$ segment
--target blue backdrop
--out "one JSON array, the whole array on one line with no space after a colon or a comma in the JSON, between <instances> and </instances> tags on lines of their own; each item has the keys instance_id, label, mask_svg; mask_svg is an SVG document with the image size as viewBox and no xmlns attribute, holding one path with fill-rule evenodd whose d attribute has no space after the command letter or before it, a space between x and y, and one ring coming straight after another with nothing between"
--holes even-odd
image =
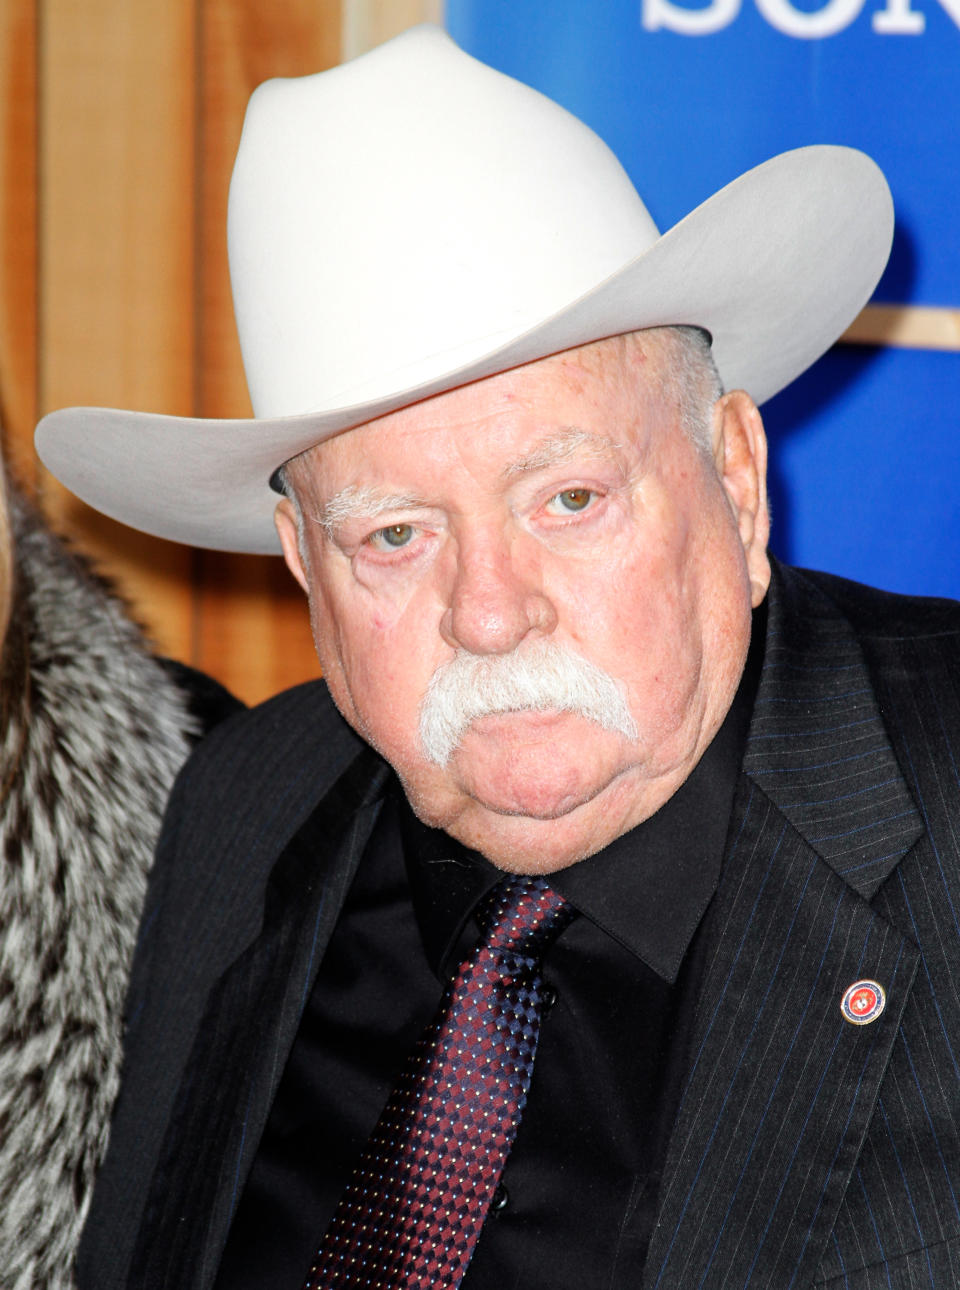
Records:
<instances>
[{"instance_id":1,"label":"blue backdrop","mask_svg":"<svg viewBox=\"0 0 960 1290\"><path fill-rule=\"evenodd\" d=\"M466 50L549 94L589 123L621 158L661 230L667 228L729 180L778 151L810 143L844 143L864 149L883 167L892 189L898 217L893 255L874 300L960 309L960 174L960 0L701 0L696 5L673 0L446 0L446 27ZM823 568L891 589L960 596L960 352L844 346L836 348L764 409L772 454L773 550L793 563Z\"/></svg>"}]
</instances>

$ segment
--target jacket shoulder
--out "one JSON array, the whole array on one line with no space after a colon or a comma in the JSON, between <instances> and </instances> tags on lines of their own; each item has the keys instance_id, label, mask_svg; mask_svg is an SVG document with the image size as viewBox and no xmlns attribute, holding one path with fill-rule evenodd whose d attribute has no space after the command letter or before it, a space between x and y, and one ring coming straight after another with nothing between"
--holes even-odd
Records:
<instances>
[{"instance_id":1,"label":"jacket shoulder","mask_svg":"<svg viewBox=\"0 0 960 1290\"><path fill-rule=\"evenodd\" d=\"M948 598L916 596L890 592L828 573L779 566L786 585L802 582L813 586L833 604L848 621L859 637L877 640L920 640L930 637L954 637L960 644L960 602Z\"/></svg>"},{"instance_id":2,"label":"jacket shoulder","mask_svg":"<svg viewBox=\"0 0 960 1290\"><path fill-rule=\"evenodd\" d=\"M161 857L184 821L193 840L207 833L237 843L241 822L249 843L269 816L273 835L284 840L366 746L339 715L322 680L296 686L252 708L235 713L217 725L200 743L182 770L171 796L158 853Z\"/></svg>"},{"instance_id":3,"label":"jacket shoulder","mask_svg":"<svg viewBox=\"0 0 960 1290\"><path fill-rule=\"evenodd\" d=\"M211 676L172 658L160 657L158 661L166 675L182 696L195 728L191 732L191 742L195 744L216 726L237 712L245 710L245 704Z\"/></svg>"},{"instance_id":4,"label":"jacket shoulder","mask_svg":"<svg viewBox=\"0 0 960 1290\"><path fill-rule=\"evenodd\" d=\"M302 789L313 795L366 746L338 713L323 681L310 681L283 692L250 709L241 710L221 721L200 743L182 771L170 804L173 811L184 798L206 802L211 810L250 800L250 795Z\"/></svg>"}]
</instances>

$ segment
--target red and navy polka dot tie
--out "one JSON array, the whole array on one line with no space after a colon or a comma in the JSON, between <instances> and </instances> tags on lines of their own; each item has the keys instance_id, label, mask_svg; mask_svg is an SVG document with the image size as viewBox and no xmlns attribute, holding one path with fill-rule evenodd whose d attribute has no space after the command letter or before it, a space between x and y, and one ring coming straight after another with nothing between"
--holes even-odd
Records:
<instances>
[{"instance_id":1,"label":"red and navy polka dot tie","mask_svg":"<svg viewBox=\"0 0 960 1290\"><path fill-rule=\"evenodd\" d=\"M375 1128L310 1269L304 1290L458 1286L467 1268L513 1142L528 1092L541 1019L543 984L538 962L547 944L569 923L574 910L539 877L511 877L499 882L478 917L484 932L446 991L436 1019L420 1039Z\"/></svg>"}]
</instances>

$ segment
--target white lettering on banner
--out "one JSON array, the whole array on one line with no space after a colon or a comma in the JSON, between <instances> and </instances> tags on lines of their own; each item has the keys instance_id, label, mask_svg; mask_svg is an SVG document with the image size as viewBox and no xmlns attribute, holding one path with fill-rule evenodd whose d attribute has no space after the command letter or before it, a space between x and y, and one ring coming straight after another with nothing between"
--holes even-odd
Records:
<instances>
[{"instance_id":1,"label":"white lettering on banner","mask_svg":"<svg viewBox=\"0 0 960 1290\"><path fill-rule=\"evenodd\" d=\"M705 8L691 9L675 4L670 0L642 0L642 26L648 30L664 29L686 35L709 35L726 27L738 16L740 9L740 0L711 0Z\"/></svg>"},{"instance_id":2,"label":"white lettering on banner","mask_svg":"<svg viewBox=\"0 0 960 1290\"><path fill-rule=\"evenodd\" d=\"M755 0L757 9L770 25L785 35L800 39L818 39L834 35L851 25L861 13L865 0L827 0L818 9L811 11L797 8L792 0ZM689 36L701 36L713 34L728 26L739 16L742 0L709 0L705 6L693 8L667 0L641 0L641 22L644 29L651 31L666 30ZM872 14L871 25L874 32L883 35L920 35L926 30L925 14L911 7L911 0L885 0L885 6ZM960 30L960 0L936 0L956 26Z\"/></svg>"},{"instance_id":3,"label":"white lettering on banner","mask_svg":"<svg viewBox=\"0 0 960 1290\"><path fill-rule=\"evenodd\" d=\"M887 0L885 9L872 14L872 29L879 34L921 34L925 28L925 15L910 8L910 0Z\"/></svg>"},{"instance_id":4,"label":"white lettering on banner","mask_svg":"<svg viewBox=\"0 0 960 1290\"><path fill-rule=\"evenodd\" d=\"M925 30L925 15L910 8L910 0L887 0L886 7L873 15L872 24L874 31L883 34L919 34ZM938 0L941 7L949 16L956 27L960 30L960 0Z\"/></svg>"},{"instance_id":5,"label":"white lettering on banner","mask_svg":"<svg viewBox=\"0 0 960 1290\"><path fill-rule=\"evenodd\" d=\"M815 39L833 35L849 26L858 16L865 0L828 0L820 9L810 12L797 9L789 0L756 0L758 10L772 26L786 35L804 39Z\"/></svg>"}]
</instances>

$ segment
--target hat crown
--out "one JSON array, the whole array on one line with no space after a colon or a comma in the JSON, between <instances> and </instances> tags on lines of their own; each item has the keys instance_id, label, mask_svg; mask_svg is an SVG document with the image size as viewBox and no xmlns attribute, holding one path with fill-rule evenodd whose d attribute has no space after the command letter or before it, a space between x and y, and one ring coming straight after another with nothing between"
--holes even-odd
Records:
<instances>
[{"instance_id":1,"label":"hat crown","mask_svg":"<svg viewBox=\"0 0 960 1290\"><path fill-rule=\"evenodd\" d=\"M597 135L555 102L468 56L438 27L423 25L340 67L316 75L268 81L255 91L248 109L230 192L229 249L235 308L251 400L257 417L291 416L375 398L385 391L417 385L505 344L602 281L656 242L658 231L618 160Z\"/></svg>"}]
</instances>

